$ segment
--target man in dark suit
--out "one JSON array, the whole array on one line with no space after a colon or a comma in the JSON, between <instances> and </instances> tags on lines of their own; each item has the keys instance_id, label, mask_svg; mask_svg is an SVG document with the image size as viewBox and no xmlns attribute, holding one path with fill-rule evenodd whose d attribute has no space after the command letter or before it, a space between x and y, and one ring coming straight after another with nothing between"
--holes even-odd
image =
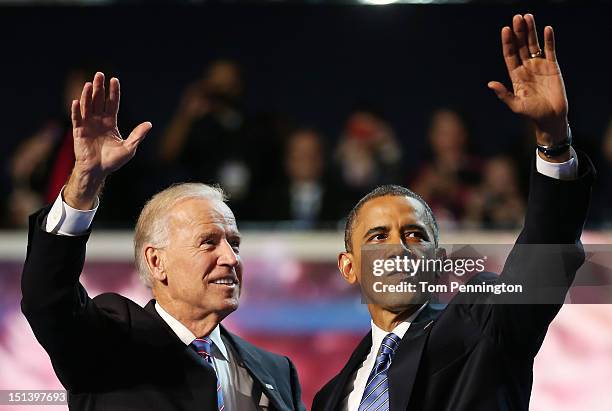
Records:
<instances>
[{"instance_id":1,"label":"man in dark suit","mask_svg":"<svg viewBox=\"0 0 612 411\"><path fill-rule=\"evenodd\" d=\"M328 226L334 226L346 213L353 201L349 192L336 183L332 172L326 170L323 144L324 140L316 130L307 128L298 128L289 134L286 142L284 162L285 174L269 191L262 196L259 207L259 218L269 221L277 221L289 226L303 229L322 228ZM274 203L274 207L269 206Z\"/></svg>"},{"instance_id":2,"label":"man in dark suit","mask_svg":"<svg viewBox=\"0 0 612 411\"><path fill-rule=\"evenodd\" d=\"M433 304L431 295L407 292L398 297L373 296L368 287L372 281L366 272L366 250L376 246L400 247L409 255L428 258L444 257L444 252L438 245L438 228L430 208L419 196L404 188L396 186L379 187L364 197L349 214L345 236L346 251L340 254L338 264L342 275L350 283L360 285L372 319L372 331L365 336L341 371L318 392L313 402L313 411L448 410L527 410L531 391L533 361L543 341L548 326L559 310L569 287L584 258L580 238L587 211L594 170L589 158L572 150L567 123L567 101L563 82L556 59L552 27L545 27L544 52L539 48L533 15L514 16L513 28L505 27L501 32L504 56L514 88L513 94L498 82L488 84L513 111L527 116L535 123L538 149L531 175L531 184L525 225L498 279L481 273L474 281L491 285L506 283L524 285L526 291L519 301L506 295L493 293L457 294L448 306Z\"/></svg>"},{"instance_id":3,"label":"man in dark suit","mask_svg":"<svg viewBox=\"0 0 612 411\"><path fill-rule=\"evenodd\" d=\"M92 83L85 83L80 100L73 101L71 111L74 141L75 165L68 183L52 207L43 209L31 217L27 255L22 278L22 309L38 340L49 354L56 374L68 391L69 407L76 410L304 410L296 369L289 359L257 348L221 327L221 320L238 308L243 266L239 254L240 236L233 213L225 203L221 190L202 184L185 184L174 186L157 194L143 208L135 232L135 255L138 272L155 297L143 308L123 296L109 293L90 298L79 281L92 219L98 204L98 197L106 177L129 161L152 125L142 122L124 141L119 133L116 120L119 107L119 81L113 77L107 99L104 75L98 72Z\"/></svg>"}]
</instances>

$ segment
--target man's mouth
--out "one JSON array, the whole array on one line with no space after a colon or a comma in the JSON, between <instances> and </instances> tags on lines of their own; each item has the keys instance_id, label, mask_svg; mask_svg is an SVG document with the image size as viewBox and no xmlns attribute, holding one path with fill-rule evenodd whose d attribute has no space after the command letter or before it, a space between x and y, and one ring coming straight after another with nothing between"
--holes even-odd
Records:
<instances>
[{"instance_id":1,"label":"man's mouth","mask_svg":"<svg viewBox=\"0 0 612 411\"><path fill-rule=\"evenodd\" d=\"M225 277L214 280L210 282L217 285L221 285L229 287L234 287L239 284L238 283L237 279L233 277Z\"/></svg>"}]
</instances>

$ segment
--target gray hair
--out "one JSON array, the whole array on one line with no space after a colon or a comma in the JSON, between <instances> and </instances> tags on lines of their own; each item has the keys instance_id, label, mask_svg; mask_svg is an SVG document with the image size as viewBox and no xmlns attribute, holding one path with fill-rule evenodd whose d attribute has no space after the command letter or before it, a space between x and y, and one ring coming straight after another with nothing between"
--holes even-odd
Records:
<instances>
[{"instance_id":1,"label":"gray hair","mask_svg":"<svg viewBox=\"0 0 612 411\"><path fill-rule=\"evenodd\" d=\"M154 195L145 205L140 214L136 225L134 239L134 248L135 264L140 278L148 288L152 288L153 283L143 249L148 245L158 248L166 247L168 242L168 233L167 220L171 210L180 201L191 198L200 198L210 200L226 201L226 196L220 187L197 183L182 183L173 185Z\"/></svg>"}]
</instances>

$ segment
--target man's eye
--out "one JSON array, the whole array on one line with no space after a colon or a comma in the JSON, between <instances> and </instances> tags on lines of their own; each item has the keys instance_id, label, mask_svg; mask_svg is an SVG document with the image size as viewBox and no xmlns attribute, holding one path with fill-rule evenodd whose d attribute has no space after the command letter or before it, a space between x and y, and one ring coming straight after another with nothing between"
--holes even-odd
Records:
<instances>
[{"instance_id":1,"label":"man's eye","mask_svg":"<svg viewBox=\"0 0 612 411\"><path fill-rule=\"evenodd\" d=\"M426 238L422 233L417 231L418 232L410 232L406 233L406 237L411 240L426 240Z\"/></svg>"},{"instance_id":2,"label":"man's eye","mask_svg":"<svg viewBox=\"0 0 612 411\"><path fill-rule=\"evenodd\" d=\"M239 250L240 245L240 241L231 241L230 243L231 247L237 251L238 250Z\"/></svg>"},{"instance_id":3,"label":"man's eye","mask_svg":"<svg viewBox=\"0 0 612 411\"><path fill-rule=\"evenodd\" d=\"M376 234L370 237L370 241L374 240L379 241L383 240L387 238L387 234L383 233L378 233L380 234Z\"/></svg>"}]
</instances>

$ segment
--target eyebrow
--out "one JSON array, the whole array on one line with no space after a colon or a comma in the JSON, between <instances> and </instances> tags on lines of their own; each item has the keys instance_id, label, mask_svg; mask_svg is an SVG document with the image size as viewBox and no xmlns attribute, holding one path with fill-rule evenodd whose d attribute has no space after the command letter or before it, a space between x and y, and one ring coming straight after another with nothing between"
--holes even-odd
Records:
<instances>
[{"instance_id":1,"label":"eyebrow","mask_svg":"<svg viewBox=\"0 0 612 411\"><path fill-rule=\"evenodd\" d=\"M206 230L196 234L195 238L199 241L200 241L207 238L215 237L219 236L219 233L217 231L213 230Z\"/></svg>"},{"instance_id":2,"label":"eyebrow","mask_svg":"<svg viewBox=\"0 0 612 411\"><path fill-rule=\"evenodd\" d=\"M241 240L242 238L242 236L240 232L236 231L230 231L227 235L226 237L229 238Z\"/></svg>"},{"instance_id":3,"label":"eyebrow","mask_svg":"<svg viewBox=\"0 0 612 411\"><path fill-rule=\"evenodd\" d=\"M377 226L370 229L364 234L363 238L366 238L375 233L384 232L389 232L390 230L391 229L387 226Z\"/></svg>"},{"instance_id":4,"label":"eyebrow","mask_svg":"<svg viewBox=\"0 0 612 411\"><path fill-rule=\"evenodd\" d=\"M402 226L401 229L402 231L409 230L413 230L415 229L423 232L427 234L427 231L425 227L419 224L413 224L407 224Z\"/></svg>"},{"instance_id":5,"label":"eyebrow","mask_svg":"<svg viewBox=\"0 0 612 411\"><path fill-rule=\"evenodd\" d=\"M401 231L412 230L416 230L424 234L429 238L429 234L424 226L417 224L406 224L400 227ZM389 226L377 226L370 229L364 234L363 238L366 238L373 234L383 232L389 232L390 230Z\"/></svg>"},{"instance_id":6,"label":"eyebrow","mask_svg":"<svg viewBox=\"0 0 612 411\"><path fill-rule=\"evenodd\" d=\"M429 232L425 226L418 224L407 224L401 227L401 231L415 230L419 232L424 235L426 241L431 241L432 236Z\"/></svg>"},{"instance_id":7,"label":"eyebrow","mask_svg":"<svg viewBox=\"0 0 612 411\"><path fill-rule=\"evenodd\" d=\"M196 236L196 238L200 239L204 237L217 236L221 236L225 234L225 230L212 228L208 228L203 231L199 232ZM237 230L233 230L231 229L227 232L226 237L238 238L242 237L241 233Z\"/></svg>"}]
</instances>

